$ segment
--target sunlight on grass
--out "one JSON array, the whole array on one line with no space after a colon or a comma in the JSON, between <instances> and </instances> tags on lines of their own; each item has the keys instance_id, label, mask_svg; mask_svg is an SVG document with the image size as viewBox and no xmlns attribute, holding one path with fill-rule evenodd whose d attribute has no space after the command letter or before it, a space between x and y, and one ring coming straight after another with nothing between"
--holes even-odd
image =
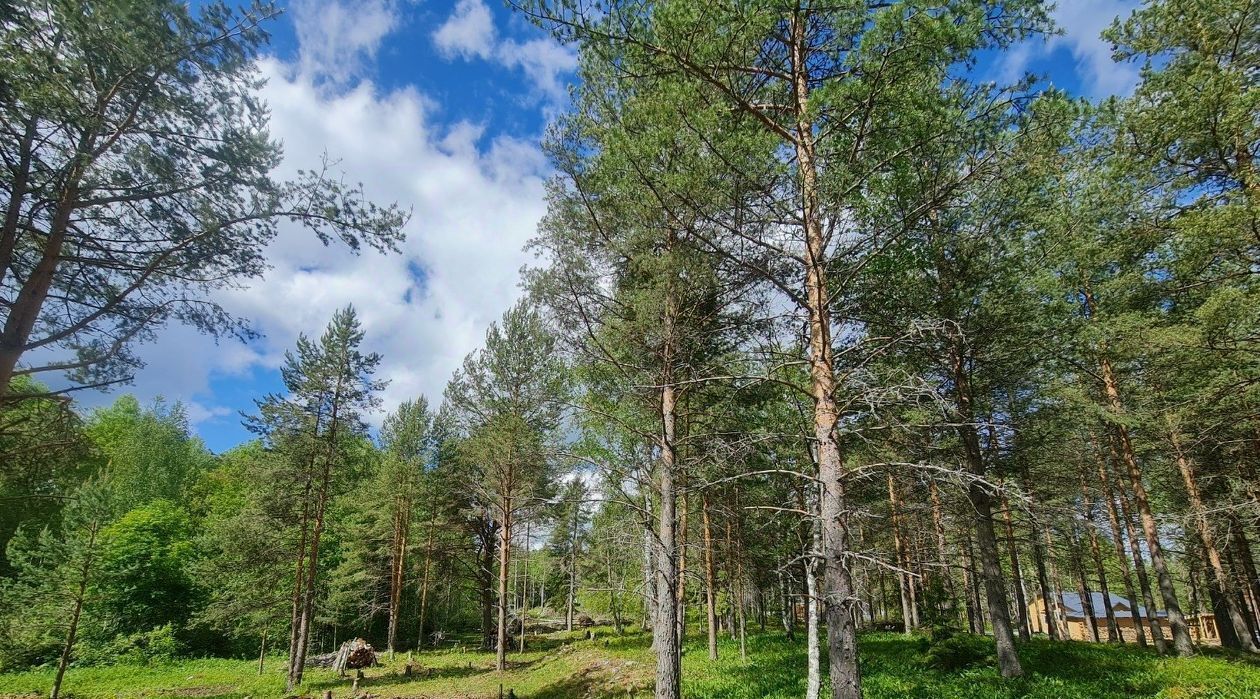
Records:
<instances>
[{"instance_id":1,"label":"sunlight on grass","mask_svg":"<svg viewBox=\"0 0 1260 699\"><path fill-rule=\"evenodd\" d=\"M1020 647L1028 676L1018 681L1003 681L992 667L980 666L948 672L929 669L923 661L924 640L886 633L864 634L860 649L865 696L874 699L913 697L938 699L1118 699L1125 697L1240 699L1260 696L1260 664L1217 651L1185 659L1162 658L1134 647L1035 640ZM649 696L655 666L648 635L638 633L617 637L601 629L605 635L590 641L565 633L532 639L529 651L510 655L511 667L501 675L493 670L492 653L450 650L413 655L414 677L405 677L406 653L367 671L360 690L383 697L484 698L497 696L500 683L522 699L562 699L568 697L624 698ZM130 697L191 696L215 699L268 699L284 697L283 658L272 658L264 675L258 676L255 662L242 660L197 660L141 667L73 668L67 676L66 689L76 699L116 699ZM749 637L747 662L740 659L737 644L725 638L720 641L720 660L709 662L702 637L690 639L683 659L684 695L696 699L785 699L803 696L805 685L805 652L802 640L791 644L775 633ZM43 697L52 678L49 670L0 675L0 697ZM315 697L330 689L337 698L349 696L351 680L323 670L310 671L304 693Z\"/></svg>"}]
</instances>

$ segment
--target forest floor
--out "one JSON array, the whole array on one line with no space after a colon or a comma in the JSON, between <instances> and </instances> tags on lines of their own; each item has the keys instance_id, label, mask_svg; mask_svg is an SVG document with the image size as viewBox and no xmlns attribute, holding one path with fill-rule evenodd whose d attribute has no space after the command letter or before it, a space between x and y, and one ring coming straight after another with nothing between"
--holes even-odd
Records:
<instances>
[{"instance_id":1,"label":"forest floor","mask_svg":"<svg viewBox=\"0 0 1260 699\"><path fill-rule=\"evenodd\" d=\"M860 653L865 696L877 699L912 697L951 699L1103 699L1133 697L1239 699L1260 697L1260 662L1219 651L1206 651L1192 658L1163 658L1135 647L1035 640L1020 646L1027 678L1004 682L987 662L955 671L932 670L924 664L924 640L893 633L868 633L861 636ZM580 641L577 634L554 634L530 640L528 652L510 655L511 668L500 676L493 671L493 654L453 650L426 652L413 656L419 670L413 678L403 677L406 653L367 671L360 685L360 697L423 699L490 699L498 696L500 683L521 699L613 698L648 697L655 669L647 635L617 636L609 635ZM256 660L193 660L155 666L70 669L64 684L63 696L75 699L194 697L209 699L269 699L285 697L281 658L270 658L265 673L258 676ZM755 634L748 639L748 660L740 660L737 643L722 639L719 662L709 663L702 638L690 638L683 662L684 696L699 699L733 699L794 698L804 696L804 642L789 643L779 634ZM34 671L0 676L0 698L47 697L52 672ZM336 698L350 697L351 682L323 669L310 671L303 695L319 697L330 688Z\"/></svg>"}]
</instances>

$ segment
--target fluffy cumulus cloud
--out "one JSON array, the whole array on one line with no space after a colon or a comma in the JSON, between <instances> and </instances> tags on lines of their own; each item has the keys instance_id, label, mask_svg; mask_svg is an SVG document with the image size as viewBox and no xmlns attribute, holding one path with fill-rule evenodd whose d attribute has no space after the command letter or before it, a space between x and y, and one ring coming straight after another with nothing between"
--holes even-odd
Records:
<instances>
[{"instance_id":1,"label":"fluffy cumulus cloud","mask_svg":"<svg viewBox=\"0 0 1260 699\"><path fill-rule=\"evenodd\" d=\"M389 0L361 0L344 3L338 0L298 0L291 6L300 49L299 56L300 69L304 74L342 85L359 75L375 56L381 42L398 24L397 7Z\"/></svg>"},{"instance_id":2,"label":"fluffy cumulus cloud","mask_svg":"<svg viewBox=\"0 0 1260 699\"><path fill-rule=\"evenodd\" d=\"M317 166L323 149L339 158L336 167L362 183L370 197L413 207L402 255L381 255L370 251L354 257L336 245L324 249L300 228L286 228L269 251L275 268L260 282L226 296L224 303L233 311L256 322L268 339L256 348L258 361L273 367L299 331L317 332L336 308L352 302L361 316L371 347L386 357L382 374L392 382L386 397L389 405L422 392L437 400L446 379L464 355L479 344L485 329L519 295L517 271L527 260L522 248L543 212L544 159L535 144L503 136L484 143L480 127L463 122L445 126L434 119L434 106L412 89L382 94L367 82L338 95L324 96L313 80L273 60L261 64L268 83L263 93L272 109L273 134L283 141L287 154L281 175Z\"/></svg>"},{"instance_id":3,"label":"fluffy cumulus cloud","mask_svg":"<svg viewBox=\"0 0 1260 699\"><path fill-rule=\"evenodd\" d=\"M228 339L217 344L187 327L171 326L142 351L147 364L132 388L143 400L159 395L185 400L191 421L230 425L253 398L275 382L275 371L300 332L317 336L336 309L353 303L365 328L367 349L384 355L380 376L389 380L385 408L423 393L436 403L450 374L482 340L487 326L520 296L518 271L529 260L523 248L544 211L544 183L548 166L534 138L487 137L479 124L443 122L438 106L413 88L385 91L351 72L338 72L334 65L347 59L368 60L395 19L376 19L371 8L389 8L384 3L366 3L367 17L376 28L339 34L337 27L353 25L348 4L312 0L306 5L323 7L320 15L295 14L302 46L295 62L264 58L258 67L266 82L261 95L270 106L272 135L284 145L285 157L277 177L290 178L297 170L318 168L326 152L348 182L361 182L370 199L409 207L412 213L400 255L382 255L368 249L356 257L339 245L325 247L301 227L285 223L267 253L273 266L264 278L220 294L217 300L236 316L248 319L263 338L245 345ZM112 396L84 396L87 405L112 400ZM236 396L222 386L236 385Z\"/></svg>"},{"instance_id":4,"label":"fluffy cumulus cloud","mask_svg":"<svg viewBox=\"0 0 1260 699\"><path fill-rule=\"evenodd\" d=\"M1139 76L1138 68L1131 64L1116 63L1112 60L1111 45L1099 35L1117 18L1127 17L1140 3L1136 0L1058 0L1052 12L1052 18L1063 32L1042 43L1024 45L1016 48L1005 60L1005 77L1013 77L1023 72L1035 60L1059 49L1067 49L1074 59L1076 72L1086 93L1093 97L1129 94L1136 84Z\"/></svg>"},{"instance_id":5,"label":"fluffy cumulus cloud","mask_svg":"<svg viewBox=\"0 0 1260 699\"><path fill-rule=\"evenodd\" d=\"M446 58L479 59L497 63L509 69L520 69L529 77L534 86L548 97L557 98L564 93L562 77L576 68L577 60L573 51L543 37L522 41L500 36L494 22L493 14L483 0L459 0L449 17L432 34L434 45Z\"/></svg>"}]
</instances>

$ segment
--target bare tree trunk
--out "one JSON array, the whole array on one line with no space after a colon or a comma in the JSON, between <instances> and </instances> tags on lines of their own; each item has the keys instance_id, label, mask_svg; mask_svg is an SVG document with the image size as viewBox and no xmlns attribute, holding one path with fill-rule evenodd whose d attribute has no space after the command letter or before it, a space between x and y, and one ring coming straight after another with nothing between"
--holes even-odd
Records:
<instances>
[{"instance_id":1,"label":"bare tree trunk","mask_svg":"<svg viewBox=\"0 0 1260 699\"><path fill-rule=\"evenodd\" d=\"M701 506L705 570L706 598L706 609L708 640L708 652L710 660L717 660L718 656L717 643L717 621L715 591L716 585L714 565L713 546L708 494L703 494Z\"/></svg>"},{"instance_id":2,"label":"bare tree trunk","mask_svg":"<svg viewBox=\"0 0 1260 699\"><path fill-rule=\"evenodd\" d=\"M1031 630L1027 603L1025 595L1019 554L1016 542L1009 500L1004 499L1003 508L1003 517L1009 557L1010 558L1019 630L1020 639L1026 641L1031 637Z\"/></svg>"},{"instance_id":3,"label":"bare tree trunk","mask_svg":"<svg viewBox=\"0 0 1260 699\"><path fill-rule=\"evenodd\" d=\"M307 540L309 533L309 520L310 494L313 487L312 479L306 478L302 500L302 513L299 520L299 536L294 584L291 603L291 618L287 665L287 678L292 678L295 671L294 665L297 655L305 575L305 559L307 552ZM287 686L288 691L293 691L294 686Z\"/></svg>"},{"instance_id":4,"label":"bare tree trunk","mask_svg":"<svg viewBox=\"0 0 1260 699\"><path fill-rule=\"evenodd\" d=\"M431 513L425 551L425 556L419 593L418 625L417 638L417 648L423 648L425 638L428 592L436 524L436 513Z\"/></svg>"},{"instance_id":5,"label":"bare tree trunk","mask_svg":"<svg viewBox=\"0 0 1260 699\"><path fill-rule=\"evenodd\" d=\"M676 399L671 375L667 374L661 392L661 411L662 425L661 458L658 465L659 499L656 562L656 611L653 630L657 659L655 695L657 699L679 699L681 695L680 682L680 657L677 630L677 569L676 538L675 441ZM667 353L666 366L673 360Z\"/></svg>"},{"instance_id":6,"label":"bare tree trunk","mask_svg":"<svg viewBox=\"0 0 1260 699\"><path fill-rule=\"evenodd\" d=\"M975 425L970 384L960 340L951 344L950 358L958 422L957 430L963 446L965 462L972 479L968 488L968 497L975 515L974 521L979 559L1000 672L1003 677L1009 678L1022 676L1023 672L1015 647L993 522L993 495L988 484L982 482L986 471Z\"/></svg>"},{"instance_id":7,"label":"bare tree trunk","mask_svg":"<svg viewBox=\"0 0 1260 699\"><path fill-rule=\"evenodd\" d=\"M679 516L678 539L678 590L677 594L678 606L677 612L678 644L680 651L685 642L686 634L686 601L688 533L688 514L689 508L684 479L683 493L681 497L682 508Z\"/></svg>"},{"instance_id":8,"label":"bare tree trunk","mask_svg":"<svg viewBox=\"0 0 1260 699\"><path fill-rule=\"evenodd\" d=\"M59 699L62 683L76 643L78 629L86 596L86 592L91 576L96 554L95 548L101 525L94 519L89 527L89 538L80 570L78 583L67 631L50 695L50 699Z\"/></svg>"},{"instance_id":9,"label":"bare tree trunk","mask_svg":"<svg viewBox=\"0 0 1260 699\"><path fill-rule=\"evenodd\" d=\"M264 670L266 649L268 630L266 625L264 625L261 637L259 657L258 668L258 673L260 676L264 674Z\"/></svg>"},{"instance_id":10,"label":"bare tree trunk","mask_svg":"<svg viewBox=\"0 0 1260 699\"><path fill-rule=\"evenodd\" d=\"M1082 545L1076 523L1072 521L1071 562L1077 574L1078 591L1081 601L1083 615L1093 642L1100 643L1100 637L1096 612L1093 603L1092 592L1089 586L1081 549Z\"/></svg>"},{"instance_id":11,"label":"bare tree trunk","mask_svg":"<svg viewBox=\"0 0 1260 699\"><path fill-rule=\"evenodd\" d=\"M929 494L932 510L932 518L935 536L937 564L943 585L943 590L949 599L952 608L957 610L955 583L948 560L946 531L944 523L943 510L939 489L935 480L929 480Z\"/></svg>"},{"instance_id":12,"label":"bare tree trunk","mask_svg":"<svg viewBox=\"0 0 1260 699\"><path fill-rule=\"evenodd\" d=\"M512 505L511 498L505 498L503 515L500 528L499 549L498 600L496 639L496 671L501 672L506 669L506 648L508 640L507 627L508 622L507 611L509 602L508 591L511 540L513 523L512 518Z\"/></svg>"},{"instance_id":13,"label":"bare tree trunk","mask_svg":"<svg viewBox=\"0 0 1260 699\"><path fill-rule=\"evenodd\" d=\"M1260 651L1253 640L1250 626L1244 617L1231 592L1233 588L1228 574L1224 567L1220 553L1215 541L1214 533L1208 521L1207 510L1200 491L1194 465L1182 448L1180 437L1175 427L1170 424L1169 436L1176 462L1187 492L1192 518L1214 577L1223 593L1227 617L1225 621L1233 626L1240 642L1240 649L1254 653Z\"/></svg>"},{"instance_id":14,"label":"bare tree trunk","mask_svg":"<svg viewBox=\"0 0 1260 699\"><path fill-rule=\"evenodd\" d=\"M655 536L651 527L651 519L653 515L653 505L651 496L645 491L644 496L644 511L646 519L643 526L644 548L643 579L644 612L643 627L645 631L654 628L657 604L655 582ZM655 637L652 642L652 649L656 646Z\"/></svg>"},{"instance_id":15,"label":"bare tree trunk","mask_svg":"<svg viewBox=\"0 0 1260 699\"><path fill-rule=\"evenodd\" d=\"M963 575L964 593L969 632L981 634L985 632L985 624L981 610L982 606L980 595L979 586L975 579L976 564L970 532L967 532L964 550L964 568Z\"/></svg>"},{"instance_id":16,"label":"bare tree trunk","mask_svg":"<svg viewBox=\"0 0 1260 699\"><path fill-rule=\"evenodd\" d=\"M1142 472L1134 453L1127 428L1122 424L1115 424L1113 430L1117 437L1123 464L1127 472L1133 498L1141 523L1152 565L1155 571L1173 639L1173 647L1176 655L1185 656L1194 652L1188 629L1177 598L1171 575L1165 559L1157 525L1142 478ZM1117 415L1123 414L1124 410L1116 378L1110 361L1105 356L1099 361L1108 407Z\"/></svg>"},{"instance_id":17,"label":"bare tree trunk","mask_svg":"<svg viewBox=\"0 0 1260 699\"><path fill-rule=\"evenodd\" d=\"M1098 472L1103 496L1106 501L1108 515L1114 549L1121 566L1122 580L1128 600L1133 607L1131 611L1134 630L1139 646L1145 648L1148 644L1143 621L1138 609L1139 601L1135 591L1130 559L1125 550L1119 514L1115 502L1115 495L1112 488L1105 459L1098 460Z\"/></svg>"},{"instance_id":18,"label":"bare tree trunk","mask_svg":"<svg viewBox=\"0 0 1260 699\"><path fill-rule=\"evenodd\" d=\"M1057 594L1051 583L1047 573L1046 556L1047 552L1042 541L1042 531L1035 515L1030 517L1030 522L1032 527L1033 557L1043 604L1042 608L1044 621L1047 634L1051 640L1059 640L1060 636L1055 617L1055 610L1057 602Z\"/></svg>"},{"instance_id":19,"label":"bare tree trunk","mask_svg":"<svg viewBox=\"0 0 1260 699\"><path fill-rule=\"evenodd\" d=\"M1231 523L1231 534L1235 548L1238 554L1239 572L1244 579L1244 587L1250 591L1251 597L1255 604L1253 621L1260 624L1260 580L1243 521L1232 513L1229 518Z\"/></svg>"},{"instance_id":20,"label":"bare tree trunk","mask_svg":"<svg viewBox=\"0 0 1260 699\"><path fill-rule=\"evenodd\" d=\"M288 683L290 692L302 684L314 612L319 557L322 535L324 529L332 467L332 456L331 451L326 457L320 486L316 494L315 515L307 561L306 579L303 585L303 599L297 638L297 652L292 659ZM336 440L336 429L330 426L329 439ZM336 421L336 407L331 420Z\"/></svg>"},{"instance_id":21,"label":"bare tree trunk","mask_svg":"<svg viewBox=\"0 0 1260 699\"><path fill-rule=\"evenodd\" d=\"M1100 545L1098 539L1097 525L1094 512L1094 504L1082 471L1080 479L1080 485L1082 492L1082 507L1084 511L1086 531L1090 547L1091 557L1099 583L1100 593L1104 602L1108 638L1109 642L1123 642L1121 636L1108 584Z\"/></svg>"},{"instance_id":22,"label":"bare tree trunk","mask_svg":"<svg viewBox=\"0 0 1260 699\"><path fill-rule=\"evenodd\" d=\"M482 649L490 649L493 643L495 624L495 606L494 585L495 577L492 567L496 558L497 540L493 525L489 525L483 534L480 567L480 587L482 614Z\"/></svg>"},{"instance_id":23,"label":"bare tree trunk","mask_svg":"<svg viewBox=\"0 0 1260 699\"><path fill-rule=\"evenodd\" d=\"M811 537L803 561L806 590L807 673L807 686L805 699L819 699L821 688L819 621L820 621L817 576L817 564L816 553L821 542L818 527L811 523Z\"/></svg>"},{"instance_id":24,"label":"bare tree trunk","mask_svg":"<svg viewBox=\"0 0 1260 699\"><path fill-rule=\"evenodd\" d=\"M796 118L793 139L796 154L805 241L805 293L809 322L809 354L811 389L814 405L814 438L822 490L820 504L823 559L823 598L826 611L832 699L860 699L860 672L857 660L856 629L850 609L857 603L847 559L847 524L844 503L843 463L835 433L839 416L834 394L836 386L831 331L832 318L826 274L828 263L828 240L823 228L815 148L815 132L809 103L810 79L806 15L797 10L790 17L789 46L793 99L792 112Z\"/></svg>"},{"instance_id":25,"label":"bare tree trunk","mask_svg":"<svg viewBox=\"0 0 1260 699\"><path fill-rule=\"evenodd\" d=\"M1117 491L1116 495L1120 505L1119 509L1126 533L1136 574L1147 612L1147 619L1155 647L1160 654L1167 654L1167 645L1157 615L1155 600L1140 547L1140 543L1129 507L1128 500L1123 478L1117 478L1114 482ZM1139 610L1134 610L1136 616Z\"/></svg>"},{"instance_id":26,"label":"bare tree trunk","mask_svg":"<svg viewBox=\"0 0 1260 699\"><path fill-rule=\"evenodd\" d=\"M901 530L899 513L900 501L894 478L890 473L887 477L890 511L890 522L894 545L894 552L897 560L899 589L902 612L903 632L909 635L916 627L914 617L914 603L912 590L913 582L913 576L910 570L910 562Z\"/></svg>"},{"instance_id":27,"label":"bare tree trunk","mask_svg":"<svg viewBox=\"0 0 1260 699\"><path fill-rule=\"evenodd\" d=\"M404 562L407 532L407 507L404 499L400 498L396 501L396 509L393 520L393 536L391 550L391 571L389 611L387 634L387 646L390 657L394 655L404 579Z\"/></svg>"},{"instance_id":28,"label":"bare tree trunk","mask_svg":"<svg viewBox=\"0 0 1260 699\"><path fill-rule=\"evenodd\" d=\"M529 567L530 551L532 543L531 530L532 520L526 519L526 542L522 564L521 593L520 621L521 625L518 652L523 654L526 649L526 633L529 604Z\"/></svg>"}]
</instances>

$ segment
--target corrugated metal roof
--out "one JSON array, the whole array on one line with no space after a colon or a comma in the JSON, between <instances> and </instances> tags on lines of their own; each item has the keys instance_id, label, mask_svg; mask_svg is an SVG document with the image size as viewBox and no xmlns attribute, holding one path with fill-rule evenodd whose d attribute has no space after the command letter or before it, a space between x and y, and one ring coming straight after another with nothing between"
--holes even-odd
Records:
<instances>
[{"instance_id":1,"label":"corrugated metal roof","mask_svg":"<svg viewBox=\"0 0 1260 699\"><path fill-rule=\"evenodd\" d=\"M1060 593L1060 602L1067 616L1085 617L1081 595L1077 593ZM1109 595L1116 618L1131 618L1133 605L1127 598L1110 592ZM1091 592L1090 597L1095 618L1103 619L1107 616L1102 592ZM1148 617L1146 608L1139 605L1137 609L1139 614L1143 619ZM1167 613L1159 610L1156 614L1160 619L1166 617Z\"/></svg>"}]
</instances>

